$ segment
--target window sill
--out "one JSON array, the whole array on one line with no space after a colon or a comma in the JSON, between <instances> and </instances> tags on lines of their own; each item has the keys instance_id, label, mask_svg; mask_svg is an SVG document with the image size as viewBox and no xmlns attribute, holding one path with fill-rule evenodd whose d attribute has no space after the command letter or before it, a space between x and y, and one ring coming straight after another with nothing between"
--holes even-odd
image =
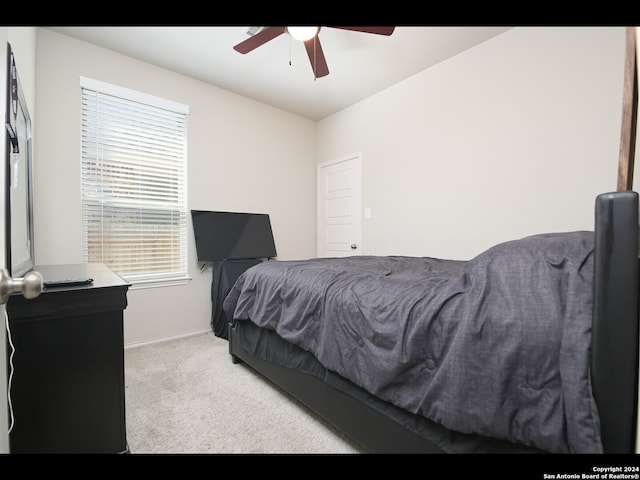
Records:
<instances>
[{"instance_id":1,"label":"window sill","mask_svg":"<svg viewBox=\"0 0 640 480\"><path fill-rule=\"evenodd\" d=\"M193 279L190 277L183 277L185 278L163 279L142 281L140 280L135 281L131 281L131 285L130 289L133 290L149 288L166 287L170 287L174 286L185 285L189 283Z\"/></svg>"}]
</instances>

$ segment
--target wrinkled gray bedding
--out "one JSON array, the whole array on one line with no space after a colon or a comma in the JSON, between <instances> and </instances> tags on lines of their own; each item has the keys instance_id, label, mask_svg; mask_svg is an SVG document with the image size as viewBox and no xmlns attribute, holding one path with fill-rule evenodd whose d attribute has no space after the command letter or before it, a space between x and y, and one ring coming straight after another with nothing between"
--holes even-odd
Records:
<instances>
[{"instance_id":1,"label":"wrinkled gray bedding","mask_svg":"<svg viewBox=\"0 0 640 480\"><path fill-rule=\"evenodd\" d=\"M379 398L456 431L507 440L551 452L601 453L599 421L589 382L589 352L591 333L593 274L593 232L569 232L533 236L497 245L467 262L424 257L372 256L265 262L249 269L240 277L225 300L224 308L236 320L250 320L257 325L274 330L280 337L312 353L321 364Z\"/></svg>"}]
</instances>

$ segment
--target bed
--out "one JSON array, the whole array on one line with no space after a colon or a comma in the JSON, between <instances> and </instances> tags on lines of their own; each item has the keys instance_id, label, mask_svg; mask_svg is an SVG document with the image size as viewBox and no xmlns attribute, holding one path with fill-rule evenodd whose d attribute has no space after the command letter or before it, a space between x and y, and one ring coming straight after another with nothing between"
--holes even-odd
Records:
<instances>
[{"instance_id":1,"label":"bed","mask_svg":"<svg viewBox=\"0 0 640 480\"><path fill-rule=\"evenodd\" d=\"M545 233L501 243L466 261L419 257L355 257L261 262L239 276L223 302L229 322L229 350L233 364L245 363L372 453L633 453L635 448L638 372L638 194L632 190L599 194L595 200L595 223L593 231Z\"/></svg>"}]
</instances>

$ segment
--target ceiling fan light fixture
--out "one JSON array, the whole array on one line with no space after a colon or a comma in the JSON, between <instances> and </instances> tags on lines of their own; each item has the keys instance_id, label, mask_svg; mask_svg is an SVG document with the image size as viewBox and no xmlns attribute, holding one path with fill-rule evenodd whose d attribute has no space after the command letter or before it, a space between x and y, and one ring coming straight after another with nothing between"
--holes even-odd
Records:
<instances>
[{"instance_id":1,"label":"ceiling fan light fixture","mask_svg":"<svg viewBox=\"0 0 640 480\"><path fill-rule=\"evenodd\" d=\"M294 27L287 27L288 33L295 39L304 42L309 40L313 38L318 34L319 30L319 26L298 26Z\"/></svg>"}]
</instances>

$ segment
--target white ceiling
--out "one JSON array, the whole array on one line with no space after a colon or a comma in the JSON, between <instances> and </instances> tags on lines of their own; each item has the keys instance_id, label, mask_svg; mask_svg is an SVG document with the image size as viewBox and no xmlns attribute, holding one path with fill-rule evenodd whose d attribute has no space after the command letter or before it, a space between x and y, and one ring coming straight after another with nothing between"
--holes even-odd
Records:
<instances>
[{"instance_id":1,"label":"white ceiling","mask_svg":"<svg viewBox=\"0 0 640 480\"><path fill-rule=\"evenodd\" d=\"M233 46L248 38L248 27L238 26L139 26L114 26L74 27L49 27L54 31L107 48L126 55L200 80L222 88L313 120L320 120L427 68L506 31L508 27L442 27L398 26L390 37L325 27L321 29L319 36L330 73L324 77L315 79L303 44L284 34L244 55L234 51Z\"/></svg>"}]
</instances>

